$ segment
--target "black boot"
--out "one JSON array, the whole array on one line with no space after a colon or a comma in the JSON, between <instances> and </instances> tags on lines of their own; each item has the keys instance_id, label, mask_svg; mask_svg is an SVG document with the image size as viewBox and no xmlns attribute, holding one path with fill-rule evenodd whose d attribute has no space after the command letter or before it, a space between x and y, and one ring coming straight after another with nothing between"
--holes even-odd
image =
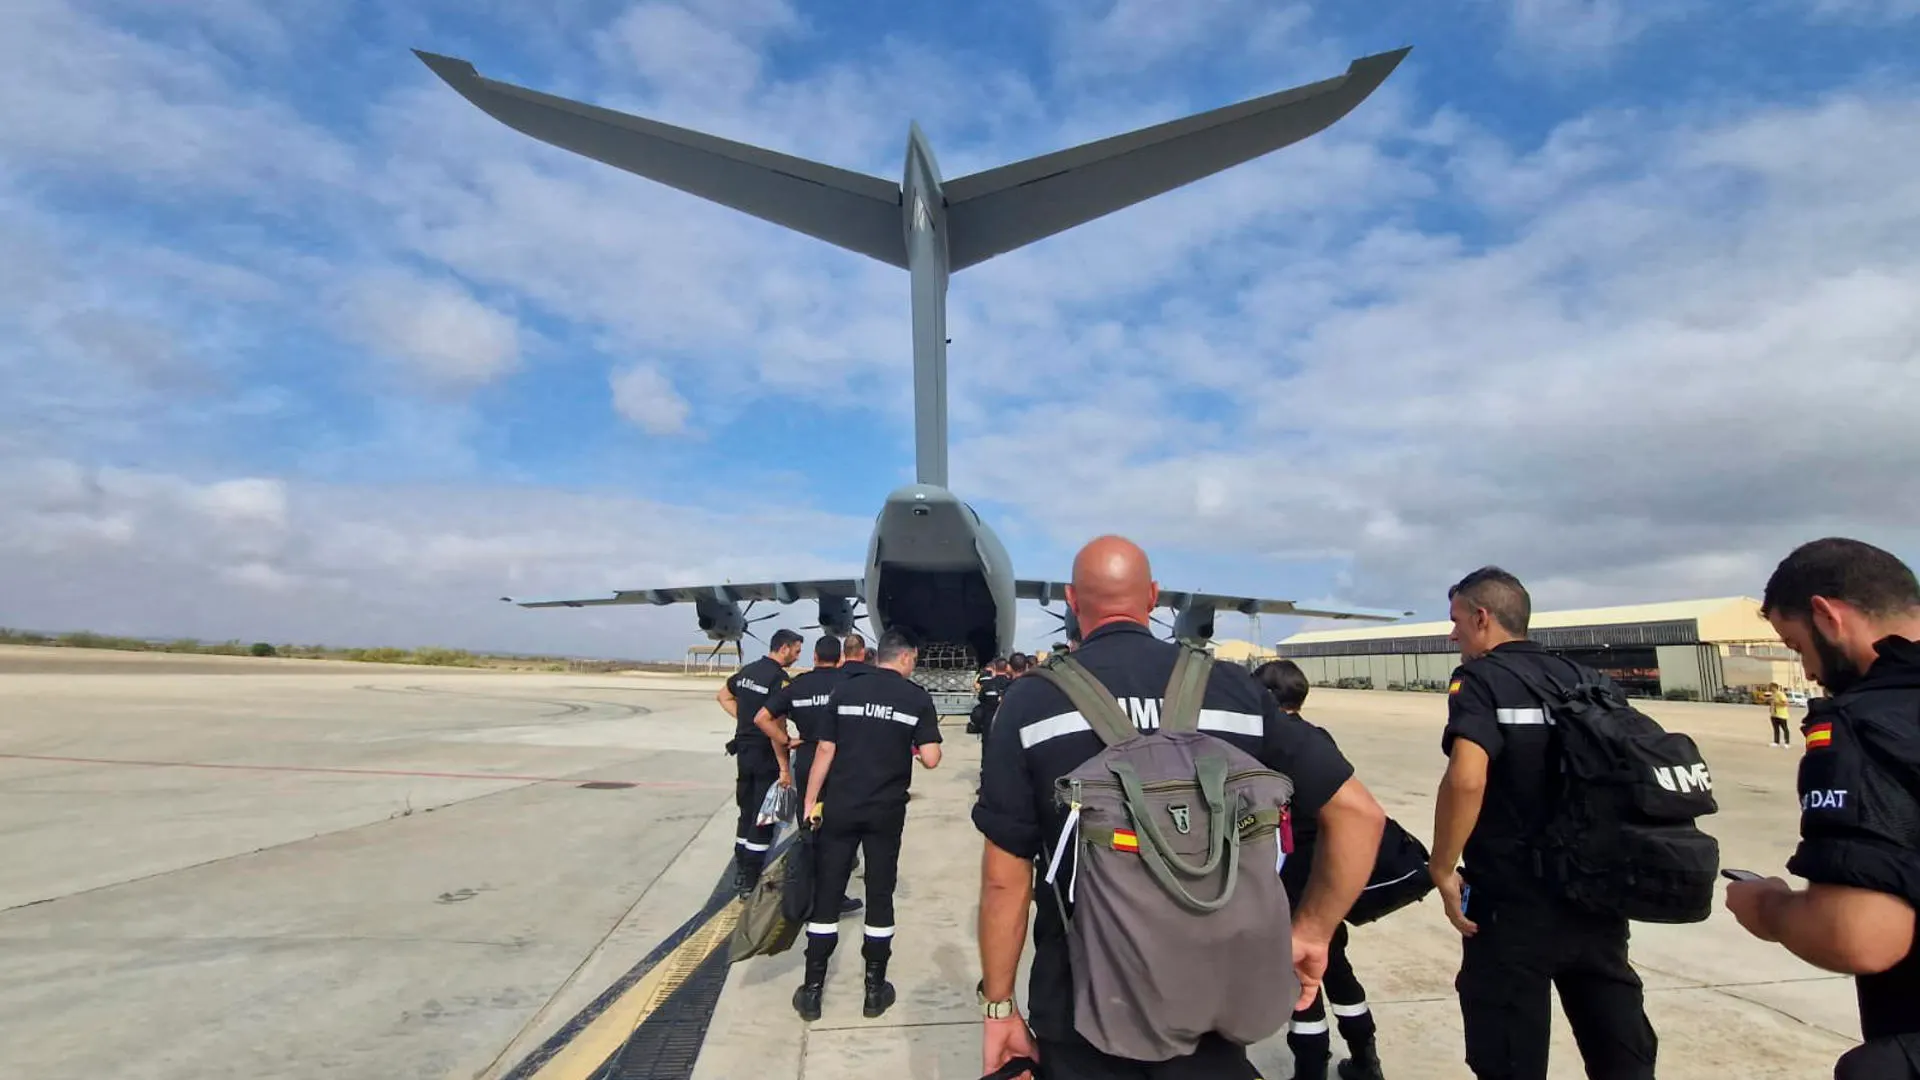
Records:
<instances>
[{"instance_id":1,"label":"black boot","mask_svg":"<svg viewBox=\"0 0 1920 1080\"><path fill-rule=\"evenodd\" d=\"M759 854L736 848L735 857L735 871L733 881L733 888L736 894L743 898L749 895L755 887L760 876L761 862Z\"/></svg>"},{"instance_id":2,"label":"black boot","mask_svg":"<svg viewBox=\"0 0 1920 1080\"><path fill-rule=\"evenodd\" d=\"M824 960L817 964L810 960L806 966L803 984L797 988L792 1000L793 1007L803 1020L810 1022L820 1019L826 969Z\"/></svg>"},{"instance_id":3,"label":"black boot","mask_svg":"<svg viewBox=\"0 0 1920 1080\"><path fill-rule=\"evenodd\" d=\"M1300 1054L1295 1052L1292 1080L1327 1080L1329 1059L1326 1055L1313 1056Z\"/></svg>"},{"instance_id":4,"label":"black boot","mask_svg":"<svg viewBox=\"0 0 1920 1080\"><path fill-rule=\"evenodd\" d=\"M896 991L892 984L886 980L887 961L867 961L865 965L865 995L862 1014L868 1018L874 1018L883 1014L896 1001Z\"/></svg>"},{"instance_id":5,"label":"black boot","mask_svg":"<svg viewBox=\"0 0 1920 1080\"><path fill-rule=\"evenodd\" d=\"M1352 1056L1340 1063L1337 1070L1340 1080L1384 1080L1381 1064L1373 1040L1350 1047Z\"/></svg>"}]
</instances>

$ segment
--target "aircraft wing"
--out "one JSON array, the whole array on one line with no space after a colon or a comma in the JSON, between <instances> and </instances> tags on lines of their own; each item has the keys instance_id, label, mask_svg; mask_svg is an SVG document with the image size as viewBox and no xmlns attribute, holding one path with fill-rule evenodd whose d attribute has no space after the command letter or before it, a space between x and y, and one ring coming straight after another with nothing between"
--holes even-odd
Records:
<instances>
[{"instance_id":1,"label":"aircraft wing","mask_svg":"<svg viewBox=\"0 0 1920 1080\"><path fill-rule=\"evenodd\" d=\"M1374 609L1347 608L1343 609L1302 607L1294 601L1168 590L1162 590L1159 596L1159 606L1177 610L1189 608L1211 608L1218 611L1235 611L1243 614L1284 615L1319 618L1391 621L1410 616L1413 612L1398 612ZM1066 583L1038 580L1017 580L1014 593L1018 599L1038 600L1045 605L1055 599L1064 600Z\"/></svg>"},{"instance_id":2,"label":"aircraft wing","mask_svg":"<svg viewBox=\"0 0 1920 1080\"><path fill-rule=\"evenodd\" d=\"M1329 79L948 181L944 186L948 204L950 265L955 272L1310 137L1345 116L1380 85L1410 50L1402 49L1353 60L1346 73Z\"/></svg>"},{"instance_id":3,"label":"aircraft wing","mask_svg":"<svg viewBox=\"0 0 1920 1080\"><path fill-rule=\"evenodd\" d=\"M1056 599L1065 601L1065 583L1037 580L1015 580L1015 594L1017 599L1034 600L1047 604Z\"/></svg>"},{"instance_id":4,"label":"aircraft wing","mask_svg":"<svg viewBox=\"0 0 1920 1080\"><path fill-rule=\"evenodd\" d=\"M808 599L837 598L853 599L859 596L860 581L852 579L823 580L740 584L733 583L666 588L618 590L604 596L575 599L523 600L505 596L500 599L527 608L577 607L636 604L668 605L678 603L696 603L704 599L725 602L756 601L787 603Z\"/></svg>"},{"instance_id":5,"label":"aircraft wing","mask_svg":"<svg viewBox=\"0 0 1920 1080\"><path fill-rule=\"evenodd\" d=\"M1159 597L1160 606L1176 609L1210 607L1217 611L1234 611L1242 614L1281 615L1316 618L1392 621L1413 615L1410 611L1399 612L1376 609L1303 607L1290 600L1244 597L1204 593L1163 590Z\"/></svg>"},{"instance_id":6,"label":"aircraft wing","mask_svg":"<svg viewBox=\"0 0 1920 1080\"><path fill-rule=\"evenodd\" d=\"M897 183L485 78L466 60L415 50L420 59L462 96L499 121L531 137L901 268L907 267L900 188Z\"/></svg>"}]
</instances>

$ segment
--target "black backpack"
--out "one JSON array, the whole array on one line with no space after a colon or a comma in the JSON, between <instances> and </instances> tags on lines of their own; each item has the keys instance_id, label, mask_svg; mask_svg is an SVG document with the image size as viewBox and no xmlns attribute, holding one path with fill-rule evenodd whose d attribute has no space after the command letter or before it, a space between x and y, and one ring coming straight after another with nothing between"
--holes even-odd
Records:
<instances>
[{"instance_id":1,"label":"black backpack","mask_svg":"<svg viewBox=\"0 0 1920 1080\"><path fill-rule=\"evenodd\" d=\"M1578 664L1579 679L1569 687L1536 668L1490 654L1486 659L1519 679L1543 704L1554 726L1553 755L1558 762L1557 784L1549 786L1554 802L1535 849L1536 873L1571 906L1590 913L1652 923L1690 923L1704 921L1711 913L1719 864L1718 841L1698 828L1694 819L1717 812L1710 772L1693 739L1682 733L1670 733L1630 704L1617 688Z\"/></svg>"},{"instance_id":2,"label":"black backpack","mask_svg":"<svg viewBox=\"0 0 1920 1080\"><path fill-rule=\"evenodd\" d=\"M1355 926L1370 923L1424 898L1434 887L1428 868L1430 853L1422 842L1389 817L1386 822L1372 875L1346 916L1344 921Z\"/></svg>"}]
</instances>

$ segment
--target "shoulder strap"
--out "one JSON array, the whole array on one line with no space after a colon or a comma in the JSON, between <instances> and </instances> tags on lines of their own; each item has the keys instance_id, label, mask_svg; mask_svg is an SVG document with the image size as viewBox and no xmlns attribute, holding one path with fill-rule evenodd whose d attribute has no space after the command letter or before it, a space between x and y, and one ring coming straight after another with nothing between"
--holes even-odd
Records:
<instances>
[{"instance_id":1,"label":"shoulder strap","mask_svg":"<svg viewBox=\"0 0 1920 1080\"><path fill-rule=\"evenodd\" d=\"M1111 694L1070 654L1059 654L1031 670L1031 674L1041 677L1061 690L1106 745L1113 746L1138 736L1139 732Z\"/></svg>"},{"instance_id":2,"label":"shoulder strap","mask_svg":"<svg viewBox=\"0 0 1920 1080\"><path fill-rule=\"evenodd\" d=\"M1186 642L1179 642L1181 651L1176 660L1162 704L1160 722L1161 730L1171 732L1196 731L1207 683L1212 672L1213 658L1203 649Z\"/></svg>"},{"instance_id":3,"label":"shoulder strap","mask_svg":"<svg viewBox=\"0 0 1920 1080\"><path fill-rule=\"evenodd\" d=\"M1570 691L1551 676L1531 665L1518 664L1492 651L1481 658L1514 676L1545 704L1563 703L1571 696Z\"/></svg>"}]
</instances>

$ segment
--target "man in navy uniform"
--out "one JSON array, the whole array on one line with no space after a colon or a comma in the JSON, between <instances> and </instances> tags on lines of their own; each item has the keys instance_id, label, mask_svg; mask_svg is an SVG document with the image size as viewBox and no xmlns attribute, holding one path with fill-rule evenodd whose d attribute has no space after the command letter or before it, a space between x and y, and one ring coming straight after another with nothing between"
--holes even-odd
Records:
<instances>
[{"instance_id":1,"label":"man in navy uniform","mask_svg":"<svg viewBox=\"0 0 1920 1080\"><path fill-rule=\"evenodd\" d=\"M1076 1031L1068 932L1062 909L1072 903L1059 891L1034 905L1035 858L1064 831L1066 811L1054 802L1055 782L1101 752L1104 743L1061 690L1041 677L1023 677L1008 688L988 737L973 822L984 838L978 935L983 976L977 989L984 1018L983 1071L994 1072L1019 1056L1038 1060L1052 1080L1251 1080L1255 1075L1245 1048L1210 1032L1192 1055L1161 1062L1127 1061L1101 1053ZM1284 716L1273 698L1238 664L1215 663L1206 686L1199 729L1234 745L1294 781L1293 818L1315 818L1320 828L1318 852L1291 927L1295 966L1305 994L1317 994L1332 937L1372 872L1384 825L1384 812L1325 733ZM1154 728L1180 646L1153 636L1150 621L1159 593L1145 552L1125 538L1103 535L1077 554L1066 599L1084 636L1073 655L1108 692L1137 706L1136 727ZM1031 1030L1012 999L1031 914L1034 956L1029 974Z\"/></svg>"},{"instance_id":2,"label":"man in navy uniform","mask_svg":"<svg viewBox=\"0 0 1920 1080\"><path fill-rule=\"evenodd\" d=\"M1799 891L1778 877L1729 883L1725 902L1746 930L1825 970L1854 975L1863 1043L1838 1059L1835 1080L1915 1080L1920 1077L1920 951L1915 950L1915 905L1920 903L1920 587L1911 568L1880 548L1854 540L1830 538L1804 544L1780 563L1765 588L1762 612L1829 696L1814 699L1802 724L1806 747L1799 771L1802 841L1785 869L1810 883Z\"/></svg>"},{"instance_id":3,"label":"man in navy uniform","mask_svg":"<svg viewBox=\"0 0 1920 1080\"><path fill-rule=\"evenodd\" d=\"M756 726L768 737L779 766L779 784L794 789L798 777L798 794L802 794L811 769L818 732L829 711L830 695L851 673L841 665L842 649L840 640L830 634L821 636L815 643L813 668L797 676L769 697L756 718ZM839 903L839 913L844 916L860 909L861 901L844 897ZM787 726L789 718L797 730L797 736L789 736Z\"/></svg>"},{"instance_id":4,"label":"man in navy uniform","mask_svg":"<svg viewBox=\"0 0 1920 1080\"><path fill-rule=\"evenodd\" d=\"M1589 1075L1614 1080L1653 1080L1658 1038L1644 1012L1642 981L1629 963L1629 925L1625 918L1593 916L1563 904L1533 869L1538 827L1553 814L1554 730L1543 702L1504 663L1517 665L1568 685L1582 678L1573 661L1549 653L1529 638L1531 598L1517 577L1496 567L1483 567L1449 589L1452 636L1465 660L1450 680L1448 721L1440 744L1450 760L1437 796L1429 870L1449 920L1462 936L1462 960L1456 983L1462 1015L1466 1062L1480 1080L1546 1080L1549 1057L1552 989L1556 988Z\"/></svg>"},{"instance_id":5,"label":"man in navy uniform","mask_svg":"<svg viewBox=\"0 0 1920 1080\"><path fill-rule=\"evenodd\" d=\"M773 826L758 826L755 821L767 792L778 779L779 767L770 741L754 722L766 700L787 682L786 669L798 660L803 638L793 630L779 629L771 637L768 654L733 673L715 698L736 720L735 736L727 745L728 752L736 755L736 800L737 812L735 889L744 895L758 882L772 840Z\"/></svg>"},{"instance_id":6,"label":"man in navy uniform","mask_svg":"<svg viewBox=\"0 0 1920 1080\"><path fill-rule=\"evenodd\" d=\"M804 803L810 821L817 823L817 873L814 912L832 912L844 894L856 850L865 856L867 905L862 952L865 968L864 1016L879 1017L895 1000L895 989L886 979L895 929L894 894L914 760L927 769L937 767L942 757L937 708L927 690L910 680L918 653L904 633L890 629L880 639L875 672L849 678L835 689L816 733L816 748ZM818 1020L829 961L838 943L838 925L832 922L810 922L806 928L805 975L792 1003L804 1020Z\"/></svg>"}]
</instances>

